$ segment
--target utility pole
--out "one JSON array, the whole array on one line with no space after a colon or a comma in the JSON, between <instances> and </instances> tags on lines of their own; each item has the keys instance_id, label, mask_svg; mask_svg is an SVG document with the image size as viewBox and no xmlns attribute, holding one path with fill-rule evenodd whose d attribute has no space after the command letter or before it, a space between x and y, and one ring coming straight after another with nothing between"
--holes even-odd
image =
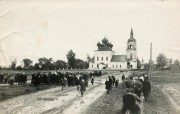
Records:
<instances>
[{"instance_id":1,"label":"utility pole","mask_svg":"<svg viewBox=\"0 0 180 114\"><path fill-rule=\"evenodd\" d=\"M172 79L173 77L173 64L171 62L171 67Z\"/></svg>"},{"instance_id":2,"label":"utility pole","mask_svg":"<svg viewBox=\"0 0 180 114\"><path fill-rule=\"evenodd\" d=\"M149 69L149 78L151 81L152 69L152 42L150 45L150 56Z\"/></svg>"}]
</instances>

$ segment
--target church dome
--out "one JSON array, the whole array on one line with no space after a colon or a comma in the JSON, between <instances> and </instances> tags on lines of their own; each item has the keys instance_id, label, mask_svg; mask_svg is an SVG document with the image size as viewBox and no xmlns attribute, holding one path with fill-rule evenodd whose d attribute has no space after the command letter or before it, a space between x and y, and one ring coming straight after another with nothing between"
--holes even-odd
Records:
<instances>
[{"instance_id":1,"label":"church dome","mask_svg":"<svg viewBox=\"0 0 180 114\"><path fill-rule=\"evenodd\" d=\"M102 43L107 44L108 42L108 40L105 36L104 39L103 38Z\"/></svg>"},{"instance_id":2,"label":"church dome","mask_svg":"<svg viewBox=\"0 0 180 114\"><path fill-rule=\"evenodd\" d=\"M99 43L98 41L97 46L100 47L101 45L100 41Z\"/></svg>"},{"instance_id":3,"label":"church dome","mask_svg":"<svg viewBox=\"0 0 180 114\"><path fill-rule=\"evenodd\" d=\"M110 48L114 47L113 46L113 44L111 43L109 43Z\"/></svg>"}]
</instances>

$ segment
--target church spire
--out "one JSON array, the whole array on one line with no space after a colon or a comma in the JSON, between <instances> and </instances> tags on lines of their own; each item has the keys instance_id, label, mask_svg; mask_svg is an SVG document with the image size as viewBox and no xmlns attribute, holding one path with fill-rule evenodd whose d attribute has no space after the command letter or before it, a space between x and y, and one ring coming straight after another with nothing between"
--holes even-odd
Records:
<instances>
[{"instance_id":1,"label":"church spire","mask_svg":"<svg viewBox=\"0 0 180 114\"><path fill-rule=\"evenodd\" d=\"M130 38L133 38L133 30L131 26Z\"/></svg>"}]
</instances>

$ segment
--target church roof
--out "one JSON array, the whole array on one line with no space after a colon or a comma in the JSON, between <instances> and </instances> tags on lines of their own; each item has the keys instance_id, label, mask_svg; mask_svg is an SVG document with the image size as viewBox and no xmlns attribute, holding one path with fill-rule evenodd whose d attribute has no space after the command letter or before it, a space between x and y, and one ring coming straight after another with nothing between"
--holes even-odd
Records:
<instances>
[{"instance_id":1,"label":"church roof","mask_svg":"<svg viewBox=\"0 0 180 114\"><path fill-rule=\"evenodd\" d=\"M111 61L112 62L126 62L126 55L113 55Z\"/></svg>"},{"instance_id":2,"label":"church roof","mask_svg":"<svg viewBox=\"0 0 180 114\"><path fill-rule=\"evenodd\" d=\"M96 62L94 61L94 57L88 62L92 63Z\"/></svg>"},{"instance_id":3,"label":"church roof","mask_svg":"<svg viewBox=\"0 0 180 114\"><path fill-rule=\"evenodd\" d=\"M133 34L133 29L131 27L130 38L129 37L128 42L136 42L136 40L135 40L133 35L134 33Z\"/></svg>"}]
</instances>

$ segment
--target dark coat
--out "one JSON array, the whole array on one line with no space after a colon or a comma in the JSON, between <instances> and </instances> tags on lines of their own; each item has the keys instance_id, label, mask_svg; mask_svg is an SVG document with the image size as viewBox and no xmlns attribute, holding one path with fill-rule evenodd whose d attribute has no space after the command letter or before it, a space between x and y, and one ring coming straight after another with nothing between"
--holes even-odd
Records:
<instances>
[{"instance_id":1,"label":"dark coat","mask_svg":"<svg viewBox=\"0 0 180 114\"><path fill-rule=\"evenodd\" d=\"M151 85L149 81L145 80L143 83L143 87L142 90L145 97L149 95L149 93L151 90Z\"/></svg>"},{"instance_id":2,"label":"dark coat","mask_svg":"<svg viewBox=\"0 0 180 114\"><path fill-rule=\"evenodd\" d=\"M125 114L127 110L130 110L130 113L133 114L140 114L141 110L139 106L136 102L137 101L135 100L140 101L140 97L139 99L136 95L129 93L128 93L124 95L123 98L123 103L122 114Z\"/></svg>"},{"instance_id":3,"label":"dark coat","mask_svg":"<svg viewBox=\"0 0 180 114\"><path fill-rule=\"evenodd\" d=\"M111 82L110 81L106 81L106 83L105 81L106 89L111 89Z\"/></svg>"},{"instance_id":4,"label":"dark coat","mask_svg":"<svg viewBox=\"0 0 180 114\"><path fill-rule=\"evenodd\" d=\"M80 83L81 88L79 89L82 91L86 91L86 88L85 83L86 82L82 81Z\"/></svg>"},{"instance_id":5,"label":"dark coat","mask_svg":"<svg viewBox=\"0 0 180 114\"><path fill-rule=\"evenodd\" d=\"M123 82L125 78L125 77L123 73L122 78Z\"/></svg>"},{"instance_id":6,"label":"dark coat","mask_svg":"<svg viewBox=\"0 0 180 114\"><path fill-rule=\"evenodd\" d=\"M94 83L94 78L92 78L91 81L91 83Z\"/></svg>"},{"instance_id":7,"label":"dark coat","mask_svg":"<svg viewBox=\"0 0 180 114\"><path fill-rule=\"evenodd\" d=\"M133 85L132 80L129 80L125 81L126 88L133 88Z\"/></svg>"}]
</instances>

